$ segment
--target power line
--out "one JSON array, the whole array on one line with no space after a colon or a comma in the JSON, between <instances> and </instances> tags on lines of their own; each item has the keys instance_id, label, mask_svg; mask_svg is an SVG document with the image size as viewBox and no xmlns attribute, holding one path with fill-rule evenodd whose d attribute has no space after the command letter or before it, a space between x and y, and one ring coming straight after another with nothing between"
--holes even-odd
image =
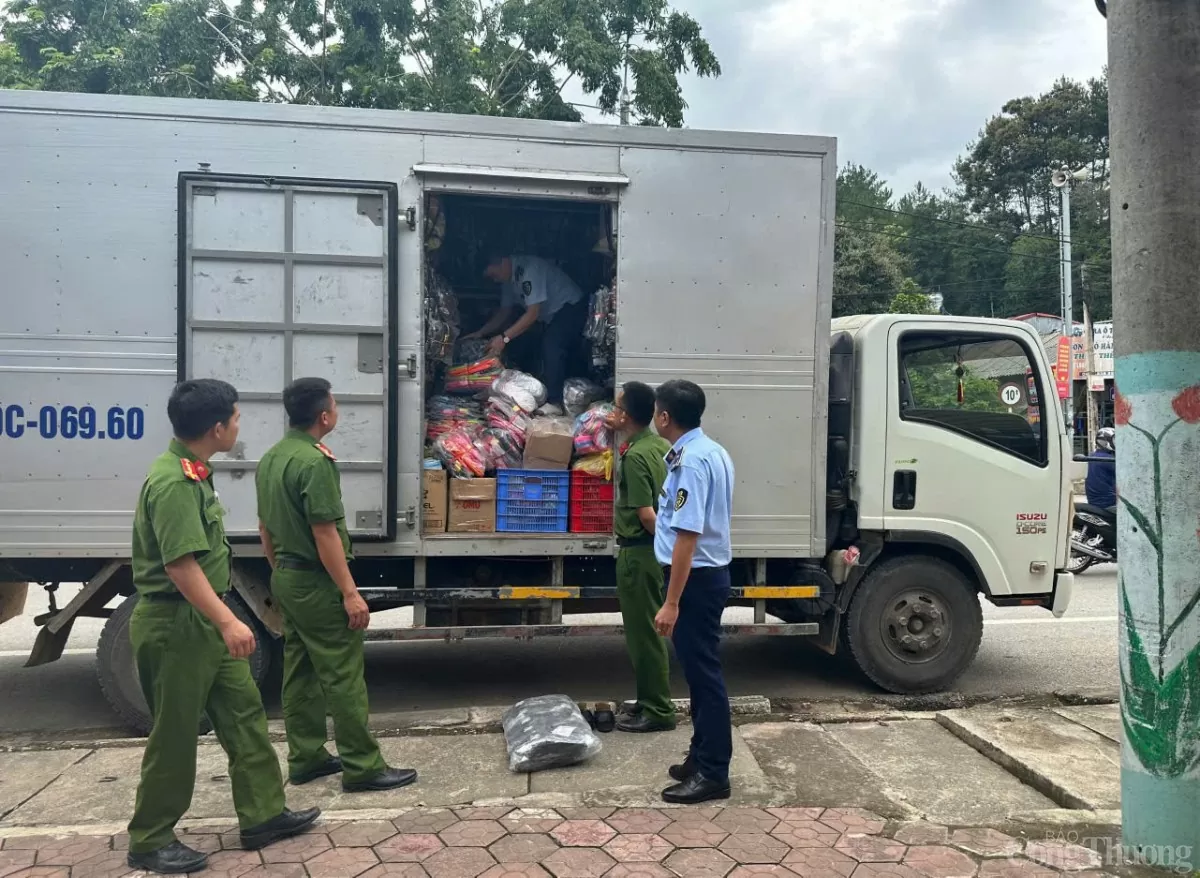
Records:
<instances>
[{"instance_id":1,"label":"power line","mask_svg":"<svg viewBox=\"0 0 1200 878\"><path fill-rule=\"evenodd\" d=\"M1009 232L989 226L973 223L926 216L919 214L865 203L846 200L841 200L839 203L911 218L916 220L947 225L999 236L1007 236ZM1047 235L1023 231L1019 231L1013 237L1051 241L1055 243L1060 243L1060 237L1055 235ZM1072 244L1083 246L1081 240L1073 237ZM1112 248L1101 246L1096 251L1103 252Z\"/></svg>"},{"instance_id":2,"label":"power line","mask_svg":"<svg viewBox=\"0 0 1200 878\"><path fill-rule=\"evenodd\" d=\"M865 203L845 200L838 203L852 205L868 209L911 218L923 221L959 227L1000 236L1010 234L1003 230L988 226L984 226L974 223L938 218ZM1060 239L1056 236L1044 235L1027 232L1020 232L1015 236L1053 241L1057 243Z\"/></svg>"},{"instance_id":3,"label":"power line","mask_svg":"<svg viewBox=\"0 0 1200 878\"><path fill-rule=\"evenodd\" d=\"M970 252L987 253L1005 256L1009 258L1021 258L1051 262L1061 266L1062 261L1061 257L1052 257L1017 253L996 248L986 248L975 245L957 244L941 240L910 235L906 233L890 232L885 230L838 221L836 225L840 227L906 240L923 242L935 244L945 248L962 250Z\"/></svg>"}]
</instances>

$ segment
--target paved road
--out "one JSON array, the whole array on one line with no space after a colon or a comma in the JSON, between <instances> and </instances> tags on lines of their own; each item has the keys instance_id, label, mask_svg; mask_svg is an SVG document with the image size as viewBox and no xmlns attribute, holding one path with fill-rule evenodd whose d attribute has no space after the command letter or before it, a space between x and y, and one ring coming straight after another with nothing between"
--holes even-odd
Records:
<instances>
[{"instance_id":1,"label":"paved road","mask_svg":"<svg viewBox=\"0 0 1200 878\"><path fill-rule=\"evenodd\" d=\"M561 691L580 699L607 699L632 693L632 679L620 640L589 638L577 641L369 644L367 670L374 712L506 704L523 697ZM958 682L957 691L971 695L1031 695L1062 691L1090 691L1101 688L1115 698L1118 689L1116 568L1102 566L1079 577L1072 607L1066 617L1057 621L1046 611L985 606L986 633L977 661ZM32 669L22 668L36 631L30 618L46 608L44 593L31 594L26 616L0 628L0 733L112 729L115 720L97 686L92 652L101 624L96 619L78 622L65 656L54 664ZM872 696L877 691L843 663L791 638L766 639L750 638L727 643L724 660L731 694L814 700ZM676 669L676 694L686 695L686 685ZM70 600L71 592L65 585L59 595L60 606ZM386 624L389 614L375 617L374 625Z\"/></svg>"}]
</instances>

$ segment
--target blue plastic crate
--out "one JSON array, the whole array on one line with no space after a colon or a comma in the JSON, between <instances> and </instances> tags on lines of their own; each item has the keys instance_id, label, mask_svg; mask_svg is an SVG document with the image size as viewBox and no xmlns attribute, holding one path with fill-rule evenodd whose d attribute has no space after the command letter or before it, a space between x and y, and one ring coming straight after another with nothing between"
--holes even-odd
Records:
<instances>
[{"instance_id":1,"label":"blue plastic crate","mask_svg":"<svg viewBox=\"0 0 1200 878\"><path fill-rule=\"evenodd\" d=\"M565 533L568 529L570 474L566 471L501 469L497 471L497 531L513 533Z\"/></svg>"}]
</instances>

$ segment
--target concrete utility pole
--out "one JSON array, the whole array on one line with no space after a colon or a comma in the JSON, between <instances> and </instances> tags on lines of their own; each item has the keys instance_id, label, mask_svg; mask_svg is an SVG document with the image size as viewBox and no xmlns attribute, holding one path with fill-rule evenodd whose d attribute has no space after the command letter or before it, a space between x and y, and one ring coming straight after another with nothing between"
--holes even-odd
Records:
<instances>
[{"instance_id":1,"label":"concrete utility pole","mask_svg":"<svg viewBox=\"0 0 1200 878\"><path fill-rule=\"evenodd\" d=\"M1122 755L1123 843L1156 858L1185 856L1194 870L1200 860L1200 311L1200 37L1200 4L1193 0L1107 0L1109 67L1115 366L1118 394L1114 411L1118 434L1120 656L1125 743Z\"/></svg>"}]
</instances>

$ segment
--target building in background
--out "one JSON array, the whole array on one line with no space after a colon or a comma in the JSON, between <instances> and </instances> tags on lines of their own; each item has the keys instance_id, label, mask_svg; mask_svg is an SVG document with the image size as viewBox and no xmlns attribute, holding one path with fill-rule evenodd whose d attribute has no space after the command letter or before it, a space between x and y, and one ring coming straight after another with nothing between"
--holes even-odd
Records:
<instances>
[{"instance_id":1,"label":"building in background","mask_svg":"<svg viewBox=\"0 0 1200 878\"><path fill-rule=\"evenodd\" d=\"M1111 424L1114 396L1113 325L1111 321L1093 322L1093 356L1094 370L1089 377L1087 366L1083 323L1074 323L1071 341L1071 388L1077 441L1088 434L1086 394L1090 391L1096 394L1098 428ZM1062 328L1062 316L1042 313L1020 315L1011 319L1031 324L1041 336L1049 360L1053 363L1057 357L1057 347Z\"/></svg>"}]
</instances>

